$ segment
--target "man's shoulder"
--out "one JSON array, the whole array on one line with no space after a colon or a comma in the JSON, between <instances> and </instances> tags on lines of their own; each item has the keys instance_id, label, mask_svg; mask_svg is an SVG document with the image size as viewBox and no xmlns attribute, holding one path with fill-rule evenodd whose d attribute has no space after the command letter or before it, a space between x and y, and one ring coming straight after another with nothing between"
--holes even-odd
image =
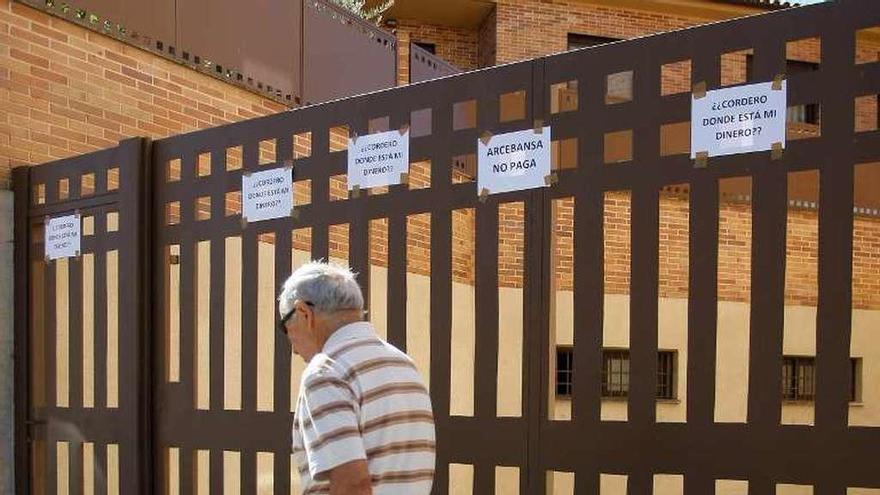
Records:
<instances>
[{"instance_id":1,"label":"man's shoulder","mask_svg":"<svg viewBox=\"0 0 880 495\"><path fill-rule=\"evenodd\" d=\"M303 383L307 385L317 380L338 379L342 379L346 372L344 366L326 354L322 353L318 353L310 360L303 372L302 379Z\"/></svg>"},{"instance_id":2,"label":"man's shoulder","mask_svg":"<svg viewBox=\"0 0 880 495\"><path fill-rule=\"evenodd\" d=\"M378 358L389 357L406 356L407 355L376 335L350 340L335 347L326 353L327 359L333 363L336 368L347 372L350 368L358 366L361 362L373 360Z\"/></svg>"}]
</instances>

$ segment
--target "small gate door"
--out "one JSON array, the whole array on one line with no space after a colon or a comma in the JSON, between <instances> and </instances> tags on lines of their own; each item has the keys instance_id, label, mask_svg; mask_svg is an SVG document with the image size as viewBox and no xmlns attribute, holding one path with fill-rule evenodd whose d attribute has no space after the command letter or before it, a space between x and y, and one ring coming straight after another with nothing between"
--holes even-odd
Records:
<instances>
[{"instance_id":1,"label":"small gate door","mask_svg":"<svg viewBox=\"0 0 880 495\"><path fill-rule=\"evenodd\" d=\"M18 477L17 493L146 493L149 456L145 456L147 427L141 413L145 402L143 373L145 361L143 341L145 326L141 301L144 267L143 246L146 230L142 221L144 140L139 138L122 142L119 147L15 171L16 205L16 267L28 266L16 273L16 306L28 311L16 311L16 341L21 352L17 364L20 368L18 393L19 417L28 427L21 429L16 455L20 466L29 466L29 476ZM48 260L44 252L44 228L47 218L78 213L81 233L81 250L76 257Z\"/></svg>"}]
</instances>

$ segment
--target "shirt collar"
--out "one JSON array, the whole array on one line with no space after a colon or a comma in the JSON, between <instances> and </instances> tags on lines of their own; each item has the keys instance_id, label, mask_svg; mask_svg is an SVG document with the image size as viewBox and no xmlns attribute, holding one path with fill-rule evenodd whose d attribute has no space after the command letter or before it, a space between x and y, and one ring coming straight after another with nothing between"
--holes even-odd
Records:
<instances>
[{"instance_id":1,"label":"shirt collar","mask_svg":"<svg viewBox=\"0 0 880 495\"><path fill-rule=\"evenodd\" d=\"M367 321L359 321L342 326L329 336L323 347L322 352L328 354L348 341L372 337L375 333L371 323Z\"/></svg>"}]
</instances>

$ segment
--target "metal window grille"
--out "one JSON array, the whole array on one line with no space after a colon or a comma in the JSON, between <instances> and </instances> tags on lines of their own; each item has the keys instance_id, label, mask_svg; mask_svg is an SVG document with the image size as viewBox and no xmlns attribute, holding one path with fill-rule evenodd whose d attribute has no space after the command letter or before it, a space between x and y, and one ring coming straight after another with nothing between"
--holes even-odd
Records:
<instances>
[{"instance_id":1,"label":"metal window grille","mask_svg":"<svg viewBox=\"0 0 880 495\"><path fill-rule=\"evenodd\" d=\"M570 397L572 393L573 361L573 348L569 347L557 347L556 354L556 393L557 397Z\"/></svg>"},{"instance_id":2,"label":"metal window grille","mask_svg":"<svg viewBox=\"0 0 880 495\"><path fill-rule=\"evenodd\" d=\"M602 397L627 397L629 390L629 351L625 350L603 350L602 389Z\"/></svg>"},{"instance_id":3,"label":"metal window grille","mask_svg":"<svg viewBox=\"0 0 880 495\"><path fill-rule=\"evenodd\" d=\"M658 361L657 376L658 380L657 389L657 399L676 399L675 375L676 353L673 351L660 351L658 354Z\"/></svg>"},{"instance_id":4,"label":"metal window grille","mask_svg":"<svg viewBox=\"0 0 880 495\"><path fill-rule=\"evenodd\" d=\"M783 398L787 400L813 400L815 393L815 360L811 357L783 357L783 363L782 376Z\"/></svg>"},{"instance_id":5,"label":"metal window grille","mask_svg":"<svg viewBox=\"0 0 880 495\"><path fill-rule=\"evenodd\" d=\"M611 350L603 350L602 390L602 397L627 397L629 392L629 350L609 349ZM657 399L676 399L676 355L675 351L659 351L658 356L657 381Z\"/></svg>"}]
</instances>

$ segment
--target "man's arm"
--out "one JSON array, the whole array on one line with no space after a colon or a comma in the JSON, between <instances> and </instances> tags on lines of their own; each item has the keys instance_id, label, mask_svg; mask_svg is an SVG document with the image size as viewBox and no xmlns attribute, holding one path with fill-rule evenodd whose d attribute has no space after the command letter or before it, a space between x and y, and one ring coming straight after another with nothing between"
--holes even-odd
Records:
<instances>
[{"instance_id":1,"label":"man's arm","mask_svg":"<svg viewBox=\"0 0 880 495\"><path fill-rule=\"evenodd\" d=\"M330 470L329 474L330 488L330 495L372 495L372 485L367 463L365 460L356 460L338 466Z\"/></svg>"}]
</instances>

